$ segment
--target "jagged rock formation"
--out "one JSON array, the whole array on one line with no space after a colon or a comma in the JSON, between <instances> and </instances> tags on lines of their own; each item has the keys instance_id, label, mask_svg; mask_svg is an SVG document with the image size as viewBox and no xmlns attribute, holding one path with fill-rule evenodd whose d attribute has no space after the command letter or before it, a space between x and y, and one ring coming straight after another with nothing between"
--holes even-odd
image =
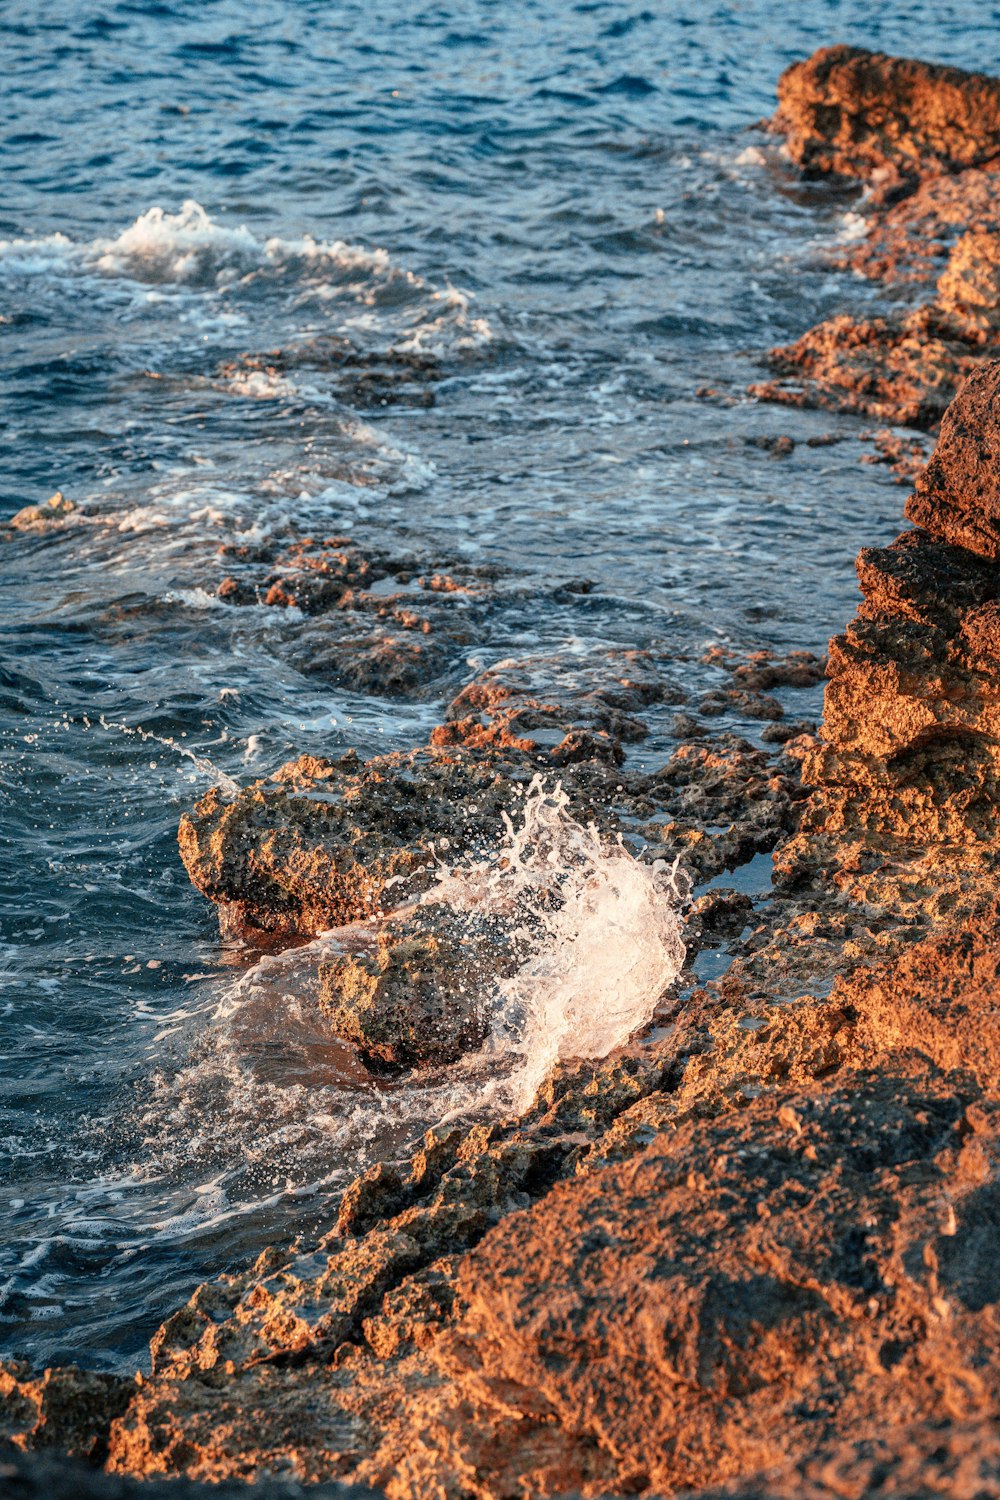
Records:
<instances>
[{"instance_id":1,"label":"jagged rock formation","mask_svg":"<svg viewBox=\"0 0 1000 1500\"><path fill-rule=\"evenodd\" d=\"M984 75L840 45L819 50L812 57L787 69L779 81L775 126L787 132L789 151L795 161L808 171L868 177L878 169L924 177L933 171L954 170L978 165L1000 156L1000 81Z\"/></svg>"},{"instance_id":2,"label":"jagged rock formation","mask_svg":"<svg viewBox=\"0 0 1000 1500\"><path fill-rule=\"evenodd\" d=\"M560 1064L521 1117L435 1128L408 1160L369 1167L330 1209L330 1228L315 1246L277 1246L246 1271L207 1283L153 1337L151 1376L106 1387L67 1437L44 1393L94 1390L77 1371L42 1378L11 1368L5 1432L23 1448L68 1441L118 1474L228 1481L274 1474L375 1484L392 1500L694 1493L715 1497L948 1496L969 1500L1000 1491L1000 1274L995 1246L1000 1216L1000 797L1000 362L973 374L949 410L936 452L906 509L918 528L859 556L860 613L832 644L822 734L788 741L811 792L804 804L788 760L725 735L684 743L658 773L637 778L594 755L573 768L577 796L598 795L703 875L776 845L777 887L767 905L706 892L703 921L748 920L740 957L717 983L666 999L651 1031L596 1064ZM537 752L503 742L470 746L464 730L456 742L369 763L298 763L283 778L201 804L182 837L194 878L246 928L289 934L378 909L390 877L427 878L426 837L491 797L490 819L504 810L504 778L526 776ZM814 661L723 661L741 694L816 677ZM463 702L485 729L526 687L495 674ZM393 969L390 935L355 976L365 996ZM635 709L591 693L587 713ZM881 137L909 159L883 121Z\"/></svg>"},{"instance_id":3,"label":"jagged rock formation","mask_svg":"<svg viewBox=\"0 0 1000 1500\"><path fill-rule=\"evenodd\" d=\"M497 1128L433 1133L405 1172L374 1168L345 1197L336 1229L313 1255L276 1250L245 1275L205 1286L154 1340L154 1371L109 1433L113 1470L220 1478L288 1466L303 1478L352 1477L383 1485L390 1496L663 1493L786 1463L819 1467L817 1458L877 1429L905 1463L924 1422L949 1427L934 1449L947 1452L952 1424L987 1420L1000 1398L995 1322L1000 1294L992 1259L1000 1130L993 1069L1000 1037L992 984L1000 961L996 938L971 925L965 933L911 950L905 968L856 973L827 999L774 1008L764 998L702 992L678 1015L674 1034L632 1056L555 1078L526 1118Z\"/></svg>"},{"instance_id":4,"label":"jagged rock formation","mask_svg":"<svg viewBox=\"0 0 1000 1500\"><path fill-rule=\"evenodd\" d=\"M1000 364L994 363L971 377L946 416L937 450L905 509L921 528L901 535L890 547L861 551L857 568L864 599L856 620L832 643L822 740L803 748L803 779L819 789L808 803L799 832L780 853L779 866L790 880L818 871L860 900L905 917L918 928L977 907L995 885L1000 757L1000 573L997 523L999 490L995 455L1000 449Z\"/></svg>"},{"instance_id":5,"label":"jagged rock formation","mask_svg":"<svg viewBox=\"0 0 1000 1500\"><path fill-rule=\"evenodd\" d=\"M869 195L864 208L870 220L863 241L840 256L841 263L885 281L938 278L933 298L914 309L858 319L842 313L819 324L793 343L773 350L768 359L778 378L751 387L759 397L789 404L826 406L923 428L935 428L964 378L1000 348L1000 212L996 209L1000 170L1000 82L983 75L836 46L788 69L778 84L779 106L771 127L784 134L790 155L810 175L833 173L864 179Z\"/></svg>"}]
</instances>

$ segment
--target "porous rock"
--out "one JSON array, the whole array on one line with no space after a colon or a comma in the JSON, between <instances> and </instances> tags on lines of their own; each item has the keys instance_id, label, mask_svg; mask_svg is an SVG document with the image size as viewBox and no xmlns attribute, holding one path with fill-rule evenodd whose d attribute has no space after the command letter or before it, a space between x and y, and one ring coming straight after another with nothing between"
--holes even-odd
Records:
<instances>
[{"instance_id":1,"label":"porous rock","mask_svg":"<svg viewBox=\"0 0 1000 1500\"><path fill-rule=\"evenodd\" d=\"M779 107L771 127L786 134L789 153L809 174L838 173L864 178L868 192L865 232L859 242L833 254L834 261L886 282L939 278L931 300L859 319L843 312L816 325L794 342L771 351L767 359L776 377L750 387L759 398L795 405L824 406L924 428L935 428L964 379L1000 348L1000 225L996 189L1000 176L1000 81L983 75L836 46L788 69L779 83Z\"/></svg>"},{"instance_id":2,"label":"porous rock","mask_svg":"<svg viewBox=\"0 0 1000 1500\"><path fill-rule=\"evenodd\" d=\"M495 921L459 912L442 903L431 902L392 917L379 929L373 949L348 952L320 966L320 1004L337 1034L354 1043L365 1060L406 1067L453 1062L482 1043L489 1031L489 1003L499 979L517 967L517 944Z\"/></svg>"},{"instance_id":3,"label":"porous rock","mask_svg":"<svg viewBox=\"0 0 1000 1500\"><path fill-rule=\"evenodd\" d=\"M809 170L867 177L880 167L896 175L976 166L1000 155L1000 81L979 73L840 45L822 49L784 71L778 85L778 112L773 125L785 134L792 159Z\"/></svg>"}]
</instances>

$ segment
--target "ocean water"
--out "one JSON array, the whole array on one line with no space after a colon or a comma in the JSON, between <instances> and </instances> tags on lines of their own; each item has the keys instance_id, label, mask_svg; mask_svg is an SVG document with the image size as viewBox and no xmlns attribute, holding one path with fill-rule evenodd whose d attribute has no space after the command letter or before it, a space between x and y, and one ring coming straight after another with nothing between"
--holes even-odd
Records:
<instances>
[{"instance_id":1,"label":"ocean water","mask_svg":"<svg viewBox=\"0 0 1000 1500\"><path fill-rule=\"evenodd\" d=\"M220 940L214 912L190 886L175 849L178 817L213 783L240 784L301 751L370 753L422 743L458 681L507 656L563 662L637 645L694 689L706 645L819 650L854 610L856 548L896 534L903 495L883 469L862 465L864 422L760 407L743 397L763 351L841 306L878 305L880 291L829 269L822 249L859 231L857 197L796 181L775 140L759 131L782 67L834 39L995 70L998 11L990 6L763 0L740 4L480 3L90 3L0 7L0 60L5 81L0 218L0 408L3 425L0 519L61 489L78 507L64 527L0 540L0 975L0 1354L134 1368L158 1322L204 1277L243 1263L265 1244L323 1223L332 1191L368 1152L389 1151L469 1095L445 1077L415 1089L375 1083L317 1026L303 954L260 960ZM501 582L452 676L404 699L339 689L295 666L295 619L275 608L219 605L220 546L335 533L433 565L489 563ZM324 350L344 338L374 370L420 368L404 391L346 385ZM634 754L656 766L672 748L667 714ZM534 1058L573 1047L563 1001ZM796 450L779 461L754 439L792 435ZM817 714L820 691L788 697L790 713ZM593 591L569 596L554 585L586 576ZM644 911L645 890L629 886L629 912ZM721 721L753 738L760 724Z\"/></svg>"}]
</instances>

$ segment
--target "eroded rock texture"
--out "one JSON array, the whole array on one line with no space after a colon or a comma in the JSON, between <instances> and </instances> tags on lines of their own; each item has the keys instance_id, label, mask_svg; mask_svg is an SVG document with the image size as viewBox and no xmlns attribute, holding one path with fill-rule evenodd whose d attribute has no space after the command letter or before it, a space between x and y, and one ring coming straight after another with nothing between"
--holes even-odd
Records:
<instances>
[{"instance_id":1,"label":"eroded rock texture","mask_svg":"<svg viewBox=\"0 0 1000 1500\"><path fill-rule=\"evenodd\" d=\"M996 366L972 378L948 416L935 457L909 508L922 525L857 562L864 599L857 618L832 644L822 733L789 742L813 788L805 805L763 752L726 738L687 745L631 795L650 811L668 805L676 820L651 824L695 852L724 818L758 828L761 848L792 831L777 853L779 887L765 911L737 893L706 893L699 905L705 923L758 922L723 980L674 1000L653 1033L597 1065L561 1065L520 1119L433 1130L410 1161L372 1167L342 1196L335 1225L314 1250L278 1247L245 1273L205 1285L153 1340L153 1371L107 1428L111 1470L220 1479L272 1472L370 1482L391 1497L664 1494L686 1489L740 1495L984 1494L1000 1485L994 1422L1000 1412L1000 1284L995 1247L1000 1214L1000 829L997 825L1000 575L992 534ZM815 676L813 661L727 662L738 691L763 692L787 674ZM808 972L828 976L811 994L801 984Z\"/></svg>"},{"instance_id":2,"label":"eroded rock texture","mask_svg":"<svg viewBox=\"0 0 1000 1500\"><path fill-rule=\"evenodd\" d=\"M840 263L887 282L937 280L930 301L862 319L843 313L820 323L792 344L773 350L768 359L778 378L753 386L755 395L789 404L826 406L923 428L935 428L963 380L1000 347L1000 82L982 75L835 46L789 69L778 84L779 107L771 127L785 134L790 155L809 175L838 174L863 179L869 195L862 206L868 221L864 239L839 255Z\"/></svg>"},{"instance_id":3,"label":"eroded rock texture","mask_svg":"<svg viewBox=\"0 0 1000 1500\"><path fill-rule=\"evenodd\" d=\"M862 550L857 567L864 599L857 618L832 644L822 739L803 746L803 778L820 789L809 802L799 833L780 853L780 867L793 880L821 869L831 883L920 927L979 906L995 885L1000 729L1000 569L995 531L998 493L995 455L1000 437L1000 365L994 363L971 377L945 418L938 447L906 508L921 528L901 535L890 547Z\"/></svg>"},{"instance_id":4,"label":"eroded rock texture","mask_svg":"<svg viewBox=\"0 0 1000 1500\"><path fill-rule=\"evenodd\" d=\"M893 57L843 45L821 49L806 61L792 65L779 80L776 125L787 132L790 153L801 166L814 172L867 176L878 168L924 176L930 171L977 166L1000 155L1000 80L950 67Z\"/></svg>"},{"instance_id":5,"label":"eroded rock texture","mask_svg":"<svg viewBox=\"0 0 1000 1500\"><path fill-rule=\"evenodd\" d=\"M953 1424L973 1424L995 1414L1000 1385L996 1332L1000 1291L993 1264L1000 1123L989 1067L1000 1037L989 977L1000 959L995 940L970 927L954 947L931 943L907 955L908 1013L896 1013L894 974L857 975L826 1000L804 1000L791 1009L703 992L679 1016L674 1034L631 1058L557 1077L524 1120L486 1130L435 1132L403 1173L374 1169L346 1196L337 1228L312 1256L275 1252L245 1275L205 1287L156 1339L154 1372L110 1433L114 1470L218 1478L289 1465L298 1476L364 1478L394 1495L654 1494L709 1484L778 1464L807 1465L868 1433L910 1452L898 1435L928 1422L947 1429L934 1451L947 1448ZM984 1038L969 1069L963 1043L974 1028ZM912 1024L933 1001L933 1025ZM963 983L970 963L980 982Z\"/></svg>"},{"instance_id":6,"label":"eroded rock texture","mask_svg":"<svg viewBox=\"0 0 1000 1500\"><path fill-rule=\"evenodd\" d=\"M774 849L778 881L770 900L709 888L695 905L706 930L732 927L740 954L718 982L668 995L649 1030L598 1063L560 1063L519 1118L439 1125L407 1160L371 1166L330 1208L328 1230L312 1245L275 1246L247 1270L204 1284L153 1338L151 1376L110 1385L70 1432L42 1420L44 1393L94 1377L10 1370L6 1433L23 1449L70 1443L114 1473L214 1481L267 1477L371 1484L393 1500L694 1494L829 1500L872 1495L978 1497L1000 1493L1000 1083L1000 787L1000 551L996 526L999 364L974 373L947 414L936 453L906 510L918 528L859 556L859 615L831 645L822 731L790 737L781 755L729 735L690 737L658 771L638 777L595 753L570 766L572 794L676 852L702 877ZM627 681L542 694L530 671L483 673L445 724L473 723L410 757L296 765L226 803L218 793L198 806L181 835L191 874L243 931L305 932L381 909L387 891L419 889L432 870L427 834L499 814L564 725L556 716L544 741L523 714L581 712L581 732L617 734L656 686L630 662ZM398 911L355 976L360 1000L443 954ZM816 680L815 660L720 657L732 693L766 699L773 688Z\"/></svg>"}]
</instances>

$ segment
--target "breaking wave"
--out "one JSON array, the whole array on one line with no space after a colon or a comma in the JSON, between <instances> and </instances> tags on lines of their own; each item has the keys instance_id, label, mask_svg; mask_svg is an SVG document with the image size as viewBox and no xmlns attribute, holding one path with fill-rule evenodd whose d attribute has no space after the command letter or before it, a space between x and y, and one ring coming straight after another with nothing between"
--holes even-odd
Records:
<instances>
[{"instance_id":1,"label":"breaking wave","mask_svg":"<svg viewBox=\"0 0 1000 1500\"><path fill-rule=\"evenodd\" d=\"M117 236L78 243L60 232L41 237L0 240L0 265L7 274L61 279L82 275L109 282L132 284L139 306L149 306L178 294L233 294L251 291L260 279L289 281L295 302L327 303L345 297L364 308L378 309L395 317L391 347L399 351L443 354L478 348L494 338L487 319L471 315L471 294L450 287L437 288L411 270L396 265L385 248L360 245L339 239L322 240L309 235L260 237L244 225L232 226L215 222L200 203L188 198L174 214L157 205L148 209ZM231 322L245 321L239 313L230 313Z\"/></svg>"}]
</instances>

